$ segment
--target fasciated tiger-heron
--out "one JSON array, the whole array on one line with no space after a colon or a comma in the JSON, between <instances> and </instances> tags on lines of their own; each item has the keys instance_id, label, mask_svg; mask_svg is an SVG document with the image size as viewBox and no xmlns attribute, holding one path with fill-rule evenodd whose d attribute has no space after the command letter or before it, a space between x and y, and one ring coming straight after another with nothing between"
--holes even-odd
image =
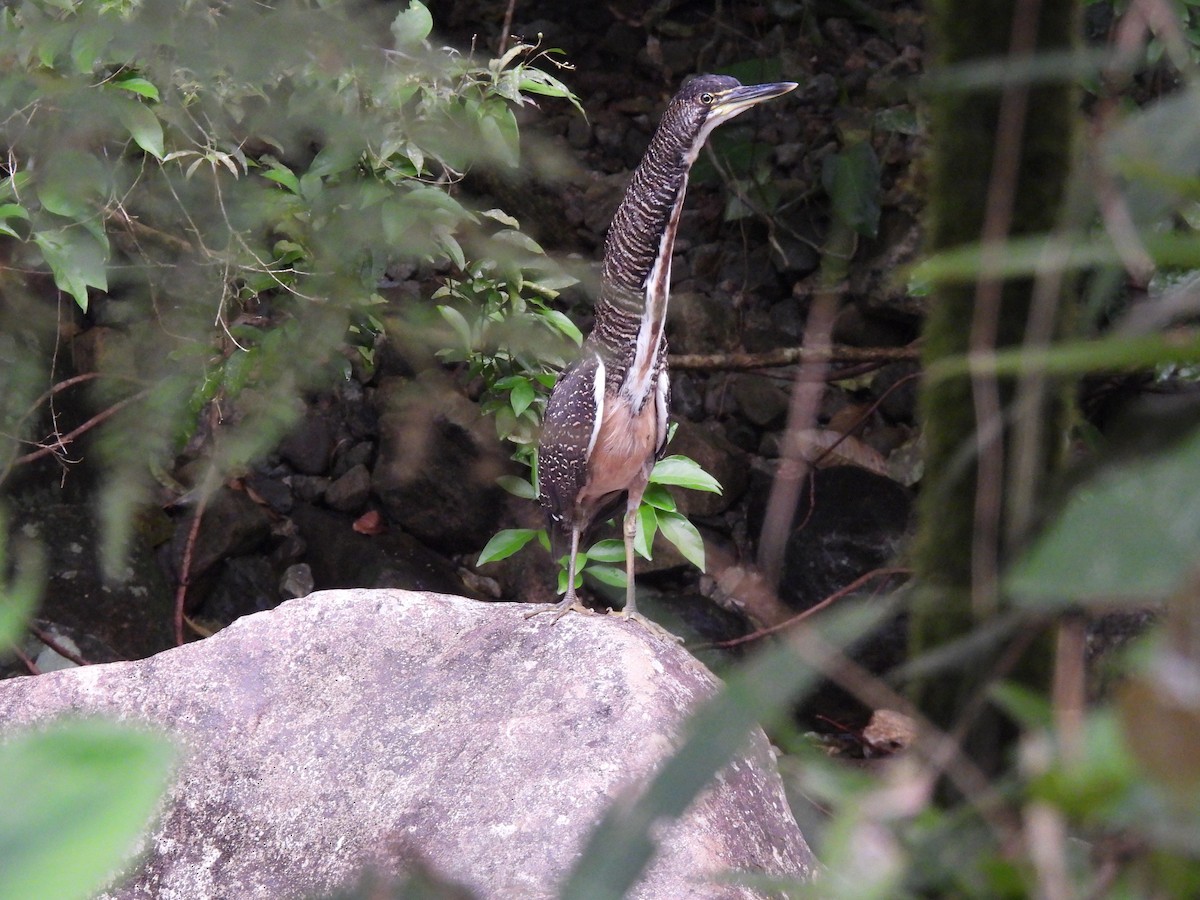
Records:
<instances>
[{"instance_id":1,"label":"fasciated tiger-heron","mask_svg":"<svg viewBox=\"0 0 1200 900\"><path fill-rule=\"evenodd\" d=\"M600 295L596 303L593 329L583 344L581 357L563 373L552 392L545 413L538 458L539 496L555 548L567 545L569 556L566 594L558 604L528 614L551 613L556 621L571 610L588 611L577 598L575 584L581 538L596 521L609 515L625 498L624 542L627 583L624 616L646 622L637 614L634 584L634 544L637 514L652 468L664 449L668 430L669 382L664 331L669 295L672 254L690 170L709 134L719 125L759 103L791 91L798 85L788 82L744 86L729 76L703 75L689 80L669 103L614 216L605 243Z\"/></svg>"}]
</instances>

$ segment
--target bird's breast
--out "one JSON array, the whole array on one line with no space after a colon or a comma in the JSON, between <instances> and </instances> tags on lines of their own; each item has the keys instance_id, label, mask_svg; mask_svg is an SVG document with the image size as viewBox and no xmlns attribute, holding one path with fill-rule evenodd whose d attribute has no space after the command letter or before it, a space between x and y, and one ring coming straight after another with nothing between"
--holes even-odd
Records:
<instances>
[{"instance_id":1,"label":"bird's breast","mask_svg":"<svg viewBox=\"0 0 1200 900\"><path fill-rule=\"evenodd\" d=\"M589 476L580 501L598 500L615 492L623 491L640 482L644 484L653 465L658 443L659 427L656 404L650 401L635 410L622 393L606 401L597 441L589 460Z\"/></svg>"}]
</instances>

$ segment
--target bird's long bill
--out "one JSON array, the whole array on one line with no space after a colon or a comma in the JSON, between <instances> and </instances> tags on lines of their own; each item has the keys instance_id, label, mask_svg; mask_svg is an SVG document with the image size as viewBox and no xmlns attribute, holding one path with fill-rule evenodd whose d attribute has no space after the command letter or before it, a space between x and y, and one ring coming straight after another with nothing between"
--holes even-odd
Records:
<instances>
[{"instance_id":1,"label":"bird's long bill","mask_svg":"<svg viewBox=\"0 0 1200 900\"><path fill-rule=\"evenodd\" d=\"M737 86L718 98L712 109L711 117L714 113L722 121L732 117L759 103L785 94L795 89L799 84L792 82Z\"/></svg>"}]
</instances>

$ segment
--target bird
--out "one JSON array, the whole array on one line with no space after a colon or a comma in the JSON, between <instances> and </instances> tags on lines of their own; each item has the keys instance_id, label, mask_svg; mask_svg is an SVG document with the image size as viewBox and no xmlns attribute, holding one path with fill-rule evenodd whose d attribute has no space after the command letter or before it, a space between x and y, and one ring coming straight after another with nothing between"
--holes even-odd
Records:
<instances>
[{"instance_id":1,"label":"bird","mask_svg":"<svg viewBox=\"0 0 1200 900\"><path fill-rule=\"evenodd\" d=\"M653 467L666 445L670 394L664 330L669 296L672 253L692 165L713 129L761 102L786 94L798 86L793 82L744 85L732 76L707 74L689 78L669 102L644 155L634 171L606 235L599 297L595 303L594 326L582 345L580 356L561 374L547 402L538 449L537 476L539 497L556 557L564 544L568 554L567 590L560 602L526 614L551 613L553 624L570 611L591 612L577 597L575 583L580 542L591 526L610 517L625 499L623 533L627 581L625 606L619 615L655 630L663 630L637 613L634 583L634 546L637 513Z\"/></svg>"}]
</instances>

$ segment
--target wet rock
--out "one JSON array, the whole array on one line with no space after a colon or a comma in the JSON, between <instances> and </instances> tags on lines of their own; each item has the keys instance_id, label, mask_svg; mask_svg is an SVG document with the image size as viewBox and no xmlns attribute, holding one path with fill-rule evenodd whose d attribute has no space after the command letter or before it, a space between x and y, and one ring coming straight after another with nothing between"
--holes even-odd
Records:
<instances>
[{"instance_id":1,"label":"wet rock","mask_svg":"<svg viewBox=\"0 0 1200 900\"><path fill-rule=\"evenodd\" d=\"M219 561L228 557L246 554L255 550L270 536L271 520L265 509L253 501L243 492L220 487L213 493L204 509L200 527L193 545L187 574L192 581L201 576ZM169 549L169 562L177 582L183 573L183 563L195 514L195 509L178 523Z\"/></svg>"},{"instance_id":2,"label":"wet rock","mask_svg":"<svg viewBox=\"0 0 1200 900\"><path fill-rule=\"evenodd\" d=\"M414 379L390 379L379 388L381 405L379 453L371 483L389 519L433 548L448 552L479 550L495 532L504 496L495 479L508 469L508 452L499 444L492 421L485 419L479 408L433 372Z\"/></svg>"},{"instance_id":3,"label":"wet rock","mask_svg":"<svg viewBox=\"0 0 1200 900\"><path fill-rule=\"evenodd\" d=\"M253 555L229 558L221 562L215 575L215 581L199 611L205 619L226 625L243 616L273 608L282 600L275 589L278 579L269 560L264 556Z\"/></svg>"},{"instance_id":4,"label":"wet rock","mask_svg":"<svg viewBox=\"0 0 1200 900\"><path fill-rule=\"evenodd\" d=\"M292 491L281 477L274 477L261 473L252 472L245 476L244 481L248 491L252 492L258 499L273 511L285 515L291 508L293 501Z\"/></svg>"},{"instance_id":5,"label":"wet rock","mask_svg":"<svg viewBox=\"0 0 1200 900\"><path fill-rule=\"evenodd\" d=\"M797 505L787 546L781 597L790 606L798 610L807 609L870 570L883 566L894 560L908 529L912 510L912 499L909 491L890 479L855 466L835 466L815 470L802 492ZM759 498L758 520L765 505L764 496Z\"/></svg>"},{"instance_id":6,"label":"wet rock","mask_svg":"<svg viewBox=\"0 0 1200 900\"><path fill-rule=\"evenodd\" d=\"M155 828L127 880L102 895L107 898L198 897L279 898L328 893L357 880L364 867L392 878L416 855L435 873L490 897L550 898L604 811L644 785L671 751L687 712L714 693L717 680L681 647L614 618L569 616L553 627L523 618L528 605L478 603L455 597L391 591L348 591L317 594L239 621L215 636L139 662L113 664L0 682L0 721L7 733L66 713L104 715L165 730L179 743L182 757ZM641 898L749 898L759 892L717 880L730 870L808 880L815 862L790 812L767 739L759 730L681 818L654 829L657 852L632 895Z\"/></svg>"},{"instance_id":7,"label":"wet rock","mask_svg":"<svg viewBox=\"0 0 1200 900\"><path fill-rule=\"evenodd\" d=\"M374 442L365 440L352 444L344 452L337 454L332 473L333 478L339 478L355 467L360 466L369 467L373 461L375 448Z\"/></svg>"},{"instance_id":8,"label":"wet rock","mask_svg":"<svg viewBox=\"0 0 1200 900\"><path fill-rule=\"evenodd\" d=\"M673 294L668 310L669 316L668 336L672 353L711 353L730 346L731 338L735 331L736 319L731 303L719 296L710 297L696 292L678 291Z\"/></svg>"},{"instance_id":9,"label":"wet rock","mask_svg":"<svg viewBox=\"0 0 1200 900\"><path fill-rule=\"evenodd\" d=\"M306 596L314 590L315 583L311 568L307 563L297 563L287 568L279 584L279 593L282 600L288 600Z\"/></svg>"},{"instance_id":10,"label":"wet rock","mask_svg":"<svg viewBox=\"0 0 1200 900\"><path fill-rule=\"evenodd\" d=\"M335 510L348 513L358 513L365 507L371 488L371 475L366 466L359 463L329 485L324 497L326 504Z\"/></svg>"},{"instance_id":11,"label":"wet rock","mask_svg":"<svg viewBox=\"0 0 1200 900\"><path fill-rule=\"evenodd\" d=\"M296 475L291 477L290 481L295 498L309 503L320 502L324 500L325 494L331 483L331 479L324 476L314 476Z\"/></svg>"},{"instance_id":12,"label":"wet rock","mask_svg":"<svg viewBox=\"0 0 1200 900\"><path fill-rule=\"evenodd\" d=\"M723 512L739 499L746 489L748 478L748 467L743 453L718 430L681 420L668 450L669 454L680 454L691 458L717 479L724 491L720 494L679 488L671 489L680 511L687 516L711 517Z\"/></svg>"},{"instance_id":13,"label":"wet rock","mask_svg":"<svg viewBox=\"0 0 1200 900\"><path fill-rule=\"evenodd\" d=\"M317 589L384 586L415 590L427 590L468 595L452 563L402 531L391 529L379 534L361 534L355 531L351 518L304 504L298 504L291 515L308 547L306 559Z\"/></svg>"},{"instance_id":14,"label":"wet rock","mask_svg":"<svg viewBox=\"0 0 1200 900\"><path fill-rule=\"evenodd\" d=\"M917 395L920 382L918 378L912 377L920 372L920 366L915 362L902 362L887 366L879 371L874 380L872 387L873 393L883 398L880 404L880 410L890 421L911 424L916 422Z\"/></svg>"},{"instance_id":15,"label":"wet rock","mask_svg":"<svg viewBox=\"0 0 1200 900\"><path fill-rule=\"evenodd\" d=\"M781 424L785 416L789 403L788 394L775 380L755 374L747 373L738 373L731 378L732 393L740 412L748 421L760 427L767 427Z\"/></svg>"},{"instance_id":16,"label":"wet rock","mask_svg":"<svg viewBox=\"0 0 1200 900\"><path fill-rule=\"evenodd\" d=\"M794 298L789 298L772 305L769 310L769 319L782 337L789 343L798 345L801 341L807 316L800 303Z\"/></svg>"},{"instance_id":17,"label":"wet rock","mask_svg":"<svg viewBox=\"0 0 1200 900\"><path fill-rule=\"evenodd\" d=\"M703 418L704 408L704 396L698 385L699 378L686 372L676 372L671 374L671 410L675 417L696 420Z\"/></svg>"},{"instance_id":18,"label":"wet rock","mask_svg":"<svg viewBox=\"0 0 1200 900\"><path fill-rule=\"evenodd\" d=\"M38 616L55 624L55 630L70 634L79 646L92 653L94 640L119 658L136 658L150 655L173 645L172 622L173 596L146 538L135 529L121 569L111 581L102 576L98 524L90 507L41 502L24 504L18 501L13 508L14 531L40 544L47 555L47 582ZM105 654L96 658L113 658Z\"/></svg>"},{"instance_id":19,"label":"wet rock","mask_svg":"<svg viewBox=\"0 0 1200 900\"><path fill-rule=\"evenodd\" d=\"M332 423L323 415L307 415L280 443L278 449L279 456L300 473L307 475L319 475L324 474L328 466L335 443L335 431Z\"/></svg>"},{"instance_id":20,"label":"wet rock","mask_svg":"<svg viewBox=\"0 0 1200 900\"><path fill-rule=\"evenodd\" d=\"M567 142L576 151L585 149L592 144L592 129L589 123L581 117L572 117L569 122L567 130Z\"/></svg>"}]
</instances>

